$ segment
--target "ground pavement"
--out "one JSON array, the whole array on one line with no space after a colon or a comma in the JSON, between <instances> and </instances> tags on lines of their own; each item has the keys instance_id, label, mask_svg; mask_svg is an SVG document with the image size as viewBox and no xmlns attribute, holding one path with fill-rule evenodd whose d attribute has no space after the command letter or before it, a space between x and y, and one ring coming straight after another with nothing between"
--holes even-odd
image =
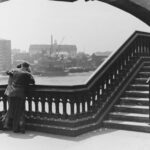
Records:
<instances>
[{"instance_id":1,"label":"ground pavement","mask_svg":"<svg viewBox=\"0 0 150 150\"><path fill-rule=\"evenodd\" d=\"M104 129L102 130L98 130L94 132L92 132L73 138L66 137L43 133L27 131L26 134L16 134L10 131L5 131L7 132L0 131L0 150L150 150L150 133L134 132L130 131L116 130L108 130Z\"/></svg>"}]
</instances>

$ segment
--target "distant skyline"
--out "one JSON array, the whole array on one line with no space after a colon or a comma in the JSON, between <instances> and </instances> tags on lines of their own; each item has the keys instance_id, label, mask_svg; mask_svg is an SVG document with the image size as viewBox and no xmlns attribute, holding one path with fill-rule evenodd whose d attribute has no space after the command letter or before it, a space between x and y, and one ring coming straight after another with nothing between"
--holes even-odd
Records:
<instances>
[{"instance_id":1,"label":"distant skyline","mask_svg":"<svg viewBox=\"0 0 150 150\"><path fill-rule=\"evenodd\" d=\"M0 4L0 38L12 41L12 49L20 49L23 51L28 51L30 44L51 44L51 34L57 40L58 44L72 44L76 45L79 51L83 51L87 53L99 52L106 51L113 51L119 48L128 37L136 30L150 32L150 27L148 26L138 19L123 11L111 6L101 2L96 1L92 1L86 2L82 0L72 3L51 1L49 0L13 0Z\"/></svg>"}]
</instances>

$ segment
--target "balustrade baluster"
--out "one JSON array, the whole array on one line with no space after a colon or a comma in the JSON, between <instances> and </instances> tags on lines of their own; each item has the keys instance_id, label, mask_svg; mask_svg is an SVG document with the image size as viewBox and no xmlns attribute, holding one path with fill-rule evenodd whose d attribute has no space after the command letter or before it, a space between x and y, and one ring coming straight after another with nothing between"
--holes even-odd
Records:
<instances>
[{"instance_id":1,"label":"balustrade baluster","mask_svg":"<svg viewBox=\"0 0 150 150\"><path fill-rule=\"evenodd\" d=\"M150 56L150 42L149 41L150 39L148 39L147 42L147 49L148 53L147 56Z\"/></svg>"},{"instance_id":2,"label":"balustrade baluster","mask_svg":"<svg viewBox=\"0 0 150 150\"><path fill-rule=\"evenodd\" d=\"M109 91L109 73L107 71L106 76L105 85L105 89L108 93Z\"/></svg>"},{"instance_id":3,"label":"balustrade baluster","mask_svg":"<svg viewBox=\"0 0 150 150\"><path fill-rule=\"evenodd\" d=\"M112 85L111 80L112 82L111 78L112 74L111 76L111 71L108 75L107 82L106 81L107 85L107 93L109 94L110 93L112 89ZM98 93L97 91L97 95L98 97Z\"/></svg>"},{"instance_id":4,"label":"balustrade baluster","mask_svg":"<svg viewBox=\"0 0 150 150\"><path fill-rule=\"evenodd\" d=\"M146 56L145 49L145 39L142 40L143 45L142 43L143 47L143 56Z\"/></svg>"},{"instance_id":5,"label":"balustrade baluster","mask_svg":"<svg viewBox=\"0 0 150 150\"><path fill-rule=\"evenodd\" d=\"M123 74L121 61L122 57L120 56L121 57L118 61L118 70L117 68L118 72L117 77L118 81L117 86L119 84L122 79Z\"/></svg>"},{"instance_id":6,"label":"balustrade baluster","mask_svg":"<svg viewBox=\"0 0 150 150\"><path fill-rule=\"evenodd\" d=\"M67 102L66 98L62 101L63 105L63 115L66 116L67 114L67 109L66 108Z\"/></svg>"},{"instance_id":7,"label":"balustrade baluster","mask_svg":"<svg viewBox=\"0 0 150 150\"><path fill-rule=\"evenodd\" d=\"M111 88L114 88L115 86L115 77L114 72L114 68L113 66L110 70L110 76L111 84ZM100 89L101 91L101 87L100 85ZM100 93L100 95L101 95L101 94Z\"/></svg>"},{"instance_id":8,"label":"balustrade baluster","mask_svg":"<svg viewBox=\"0 0 150 150\"><path fill-rule=\"evenodd\" d=\"M137 44L136 42L137 46L137 56L140 57L140 41L141 40L137 39Z\"/></svg>"},{"instance_id":9,"label":"balustrade baluster","mask_svg":"<svg viewBox=\"0 0 150 150\"><path fill-rule=\"evenodd\" d=\"M48 104L49 108L49 114L52 114L52 100L49 100L48 102L49 106Z\"/></svg>"},{"instance_id":10,"label":"balustrade baluster","mask_svg":"<svg viewBox=\"0 0 150 150\"><path fill-rule=\"evenodd\" d=\"M78 98L76 103L77 107L77 115L81 114L80 113L80 101L79 103Z\"/></svg>"},{"instance_id":11,"label":"balustrade baluster","mask_svg":"<svg viewBox=\"0 0 150 150\"><path fill-rule=\"evenodd\" d=\"M138 57L138 48L137 41L135 41L133 45L133 53L134 61L137 61Z\"/></svg>"},{"instance_id":12,"label":"balustrade baluster","mask_svg":"<svg viewBox=\"0 0 150 150\"><path fill-rule=\"evenodd\" d=\"M97 90L96 91L97 91L97 105L100 107L101 104L101 96L100 96L100 84L97 85ZM85 101L88 102L85 95ZM86 95L88 95L86 94Z\"/></svg>"},{"instance_id":13,"label":"balustrade baluster","mask_svg":"<svg viewBox=\"0 0 150 150\"><path fill-rule=\"evenodd\" d=\"M143 42L141 38L140 41L140 56L143 56Z\"/></svg>"},{"instance_id":14,"label":"balustrade baluster","mask_svg":"<svg viewBox=\"0 0 150 150\"><path fill-rule=\"evenodd\" d=\"M114 87L118 85L119 82L117 73L118 65L115 63L113 67L112 66L113 72L113 81Z\"/></svg>"},{"instance_id":15,"label":"balustrade baluster","mask_svg":"<svg viewBox=\"0 0 150 150\"><path fill-rule=\"evenodd\" d=\"M31 98L30 100L28 96L28 102L29 108L29 112L32 112L32 107Z\"/></svg>"},{"instance_id":16,"label":"balustrade baluster","mask_svg":"<svg viewBox=\"0 0 150 150\"><path fill-rule=\"evenodd\" d=\"M137 46L137 41L138 40L134 41L134 49L133 53L135 58L137 58L138 52L137 53L138 44Z\"/></svg>"},{"instance_id":17,"label":"balustrade baluster","mask_svg":"<svg viewBox=\"0 0 150 150\"><path fill-rule=\"evenodd\" d=\"M143 55L146 56L146 42L144 38L143 41Z\"/></svg>"},{"instance_id":18,"label":"balustrade baluster","mask_svg":"<svg viewBox=\"0 0 150 150\"><path fill-rule=\"evenodd\" d=\"M91 99L93 104L92 109L93 112L96 112L97 110L97 102L95 98L96 92L94 89L92 92ZM105 96L106 92L106 88L104 93L105 97L106 99L106 94Z\"/></svg>"},{"instance_id":19,"label":"balustrade baluster","mask_svg":"<svg viewBox=\"0 0 150 150\"><path fill-rule=\"evenodd\" d=\"M126 53L125 58L126 66L125 64L126 70L129 70L131 66L130 58L129 54L130 56L129 50L129 48L127 52Z\"/></svg>"},{"instance_id":20,"label":"balustrade baluster","mask_svg":"<svg viewBox=\"0 0 150 150\"><path fill-rule=\"evenodd\" d=\"M130 68L130 49L128 48L127 54L126 58L127 56L127 67Z\"/></svg>"},{"instance_id":21,"label":"balustrade baluster","mask_svg":"<svg viewBox=\"0 0 150 150\"><path fill-rule=\"evenodd\" d=\"M146 43L147 48L147 56L150 56L150 43L148 38L146 42L147 44Z\"/></svg>"},{"instance_id":22,"label":"balustrade baluster","mask_svg":"<svg viewBox=\"0 0 150 150\"><path fill-rule=\"evenodd\" d=\"M145 56L145 40L143 38L142 43L142 55Z\"/></svg>"},{"instance_id":23,"label":"balustrade baluster","mask_svg":"<svg viewBox=\"0 0 150 150\"><path fill-rule=\"evenodd\" d=\"M105 78L102 82L102 104L104 102L107 96L107 94L105 88Z\"/></svg>"},{"instance_id":24,"label":"balustrade baluster","mask_svg":"<svg viewBox=\"0 0 150 150\"><path fill-rule=\"evenodd\" d=\"M149 55L148 50L148 42L146 38L145 45L145 50L146 48L145 52L146 50L146 56L148 56Z\"/></svg>"},{"instance_id":25,"label":"balustrade baluster","mask_svg":"<svg viewBox=\"0 0 150 150\"><path fill-rule=\"evenodd\" d=\"M4 110L3 107L3 99L4 98L0 99L0 112ZM1 93L0 92L0 94L1 94Z\"/></svg>"},{"instance_id":26,"label":"balustrade baluster","mask_svg":"<svg viewBox=\"0 0 150 150\"><path fill-rule=\"evenodd\" d=\"M85 98L87 102L87 110L89 114L92 110L90 104L90 97L89 90L85 96Z\"/></svg>"},{"instance_id":27,"label":"balustrade baluster","mask_svg":"<svg viewBox=\"0 0 150 150\"><path fill-rule=\"evenodd\" d=\"M71 100L70 102L71 108L71 115L74 115L74 101Z\"/></svg>"},{"instance_id":28,"label":"balustrade baluster","mask_svg":"<svg viewBox=\"0 0 150 150\"><path fill-rule=\"evenodd\" d=\"M56 113L58 116L59 112L59 101L57 97L55 101L56 109Z\"/></svg>"},{"instance_id":29,"label":"balustrade baluster","mask_svg":"<svg viewBox=\"0 0 150 150\"><path fill-rule=\"evenodd\" d=\"M88 112L92 112L90 111L92 110L90 105L90 101L87 101L87 104Z\"/></svg>"},{"instance_id":30,"label":"balustrade baluster","mask_svg":"<svg viewBox=\"0 0 150 150\"><path fill-rule=\"evenodd\" d=\"M35 112L38 112L38 103L35 99L34 101L35 105Z\"/></svg>"},{"instance_id":31,"label":"balustrade baluster","mask_svg":"<svg viewBox=\"0 0 150 150\"><path fill-rule=\"evenodd\" d=\"M145 56L148 56L147 53L148 55L147 50L147 39L145 37Z\"/></svg>"},{"instance_id":32,"label":"balustrade baluster","mask_svg":"<svg viewBox=\"0 0 150 150\"><path fill-rule=\"evenodd\" d=\"M6 98L4 98L3 101L3 110L6 112L8 108L7 107L7 102L8 102Z\"/></svg>"},{"instance_id":33,"label":"balustrade baluster","mask_svg":"<svg viewBox=\"0 0 150 150\"><path fill-rule=\"evenodd\" d=\"M86 111L85 110L85 100L83 95L82 107L82 112L84 115Z\"/></svg>"},{"instance_id":34,"label":"balustrade baluster","mask_svg":"<svg viewBox=\"0 0 150 150\"><path fill-rule=\"evenodd\" d=\"M42 113L45 113L45 103L44 98L41 99L42 109Z\"/></svg>"}]
</instances>

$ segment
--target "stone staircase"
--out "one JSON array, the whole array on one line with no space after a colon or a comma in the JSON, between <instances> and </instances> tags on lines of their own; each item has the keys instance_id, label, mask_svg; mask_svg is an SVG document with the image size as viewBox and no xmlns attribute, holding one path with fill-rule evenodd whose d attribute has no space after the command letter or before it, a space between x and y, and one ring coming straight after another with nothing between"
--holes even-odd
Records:
<instances>
[{"instance_id":1,"label":"stone staircase","mask_svg":"<svg viewBox=\"0 0 150 150\"><path fill-rule=\"evenodd\" d=\"M123 129L128 130L139 131L146 132L150 132L150 128L149 111L149 87L148 83L146 83L147 80L150 75L150 62L145 62L143 66L135 77L131 82L120 98L118 102L114 105L112 109L106 118L103 122L103 126L107 128Z\"/></svg>"}]
</instances>

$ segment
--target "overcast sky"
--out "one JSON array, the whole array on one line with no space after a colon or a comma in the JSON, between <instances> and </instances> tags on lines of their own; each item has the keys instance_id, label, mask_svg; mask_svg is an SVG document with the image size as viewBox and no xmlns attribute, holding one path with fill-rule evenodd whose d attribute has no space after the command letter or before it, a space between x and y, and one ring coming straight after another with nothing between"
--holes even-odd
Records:
<instances>
[{"instance_id":1,"label":"overcast sky","mask_svg":"<svg viewBox=\"0 0 150 150\"><path fill-rule=\"evenodd\" d=\"M78 51L83 51L88 53L92 53L98 51L113 51L120 47L125 40L136 30L146 31L150 32L150 28L145 24L136 18L127 13L120 10L104 3L96 1L86 2L82 0L72 3L63 2L59 2L44 0L12 0L0 4L0 38L7 39L12 41L12 48L18 48L24 51L28 51L29 45L32 44L50 44L51 38L51 34L57 40L58 44L73 44L77 45Z\"/></svg>"}]
</instances>

